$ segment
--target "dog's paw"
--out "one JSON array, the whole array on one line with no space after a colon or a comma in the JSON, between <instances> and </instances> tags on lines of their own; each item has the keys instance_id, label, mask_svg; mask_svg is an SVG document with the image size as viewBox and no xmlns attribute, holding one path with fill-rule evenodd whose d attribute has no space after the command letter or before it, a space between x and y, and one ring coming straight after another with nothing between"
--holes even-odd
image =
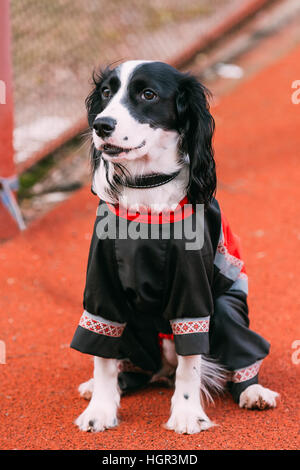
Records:
<instances>
[{"instance_id":1,"label":"dog's paw","mask_svg":"<svg viewBox=\"0 0 300 470\"><path fill-rule=\"evenodd\" d=\"M92 377L91 379L85 382L80 384L78 388L78 393L79 391L80 396L87 400L90 400L92 396L93 392L94 384L94 380Z\"/></svg>"},{"instance_id":2,"label":"dog's paw","mask_svg":"<svg viewBox=\"0 0 300 470\"><path fill-rule=\"evenodd\" d=\"M90 432L97 432L112 428L118 425L117 412L117 408L108 407L104 408L103 406L91 402L90 403L83 413L75 420L75 424L79 427L80 430Z\"/></svg>"},{"instance_id":3,"label":"dog's paw","mask_svg":"<svg viewBox=\"0 0 300 470\"><path fill-rule=\"evenodd\" d=\"M215 425L207 416L202 410L197 411L193 410L187 410L183 408L181 409L173 409L173 410L169 419L165 426L166 429L175 431L176 433L185 434L195 434L200 432L206 430Z\"/></svg>"},{"instance_id":4,"label":"dog's paw","mask_svg":"<svg viewBox=\"0 0 300 470\"><path fill-rule=\"evenodd\" d=\"M160 383L165 385L170 388L174 386L175 376L174 378L175 368L170 365L165 364L157 373L153 375L150 381L150 383Z\"/></svg>"},{"instance_id":5,"label":"dog's paw","mask_svg":"<svg viewBox=\"0 0 300 470\"><path fill-rule=\"evenodd\" d=\"M275 408L277 405L277 401L279 398L279 394L273 391L258 384L253 384L248 387L241 393L239 401L239 406L242 408L264 410L262 409Z\"/></svg>"}]
</instances>

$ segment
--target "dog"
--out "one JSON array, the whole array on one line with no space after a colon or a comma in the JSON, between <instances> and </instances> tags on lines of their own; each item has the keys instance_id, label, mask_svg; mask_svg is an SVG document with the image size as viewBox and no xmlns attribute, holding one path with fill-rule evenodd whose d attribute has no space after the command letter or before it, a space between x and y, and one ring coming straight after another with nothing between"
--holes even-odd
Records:
<instances>
[{"instance_id":1,"label":"dog","mask_svg":"<svg viewBox=\"0 0 300 470\"><path fill-rule=\"evenodd\" d=\"M88 120L92 135L92 192L100 198L100 204L90 251L84 300L84 311L70 347L94 356L94 377L78 387L80 395L91 400L88 407L75 421L80 430L96 432L118 426L118 409L120 402L120 376L131 378L119 369L125 364L144 372L145 383L172 377L176 370L170 417L165 427L178 433L194 434L214 425L205 413L203 396L211 400L211 390L220 393L226 385L241 408L275 408L279 394L258 384L258 372L262 361L269 351L269 343L249 328L247 300L247 275L240 254L239 244L215 198L217 180L212 140L215 124L209 105L209 92L194 76L179 71L164 62L131 60L93 75L94 87L86 101ZM161 221L165 213L170 215L172 228L180 220L196 222L198 204L202 209L203 244L195 250L186 251L181 240L137 240L136 233L132 240L122 240L119 233L110 244L104 236L104 211L119 226L125 219L127 225L137 220L145 227L166 227Z\"/></svg>"}]
</instances>

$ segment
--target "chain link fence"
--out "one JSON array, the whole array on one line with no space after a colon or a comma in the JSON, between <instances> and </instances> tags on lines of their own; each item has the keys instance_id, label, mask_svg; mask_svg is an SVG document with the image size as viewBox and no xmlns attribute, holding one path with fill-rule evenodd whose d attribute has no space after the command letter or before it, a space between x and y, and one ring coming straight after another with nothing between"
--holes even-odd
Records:
<instances>
[{"instance_id":1,"label":"chain link fence","mask_svg":"<svg viewBox=\"0 0 300 470\"><path fill-rule=\"evenodd\" d=\"M130 59L154 59L167 61L184 50L193 41L234 11L245 0L131 0L11 0L12 45L14 80L15 122L14 140L16 164L20 164L42 149L50 141L56 140L66 131L76 125L85 115L84 100L90 88L90 79L93 69L99 66Z\"/></svg>"}]
</instances>

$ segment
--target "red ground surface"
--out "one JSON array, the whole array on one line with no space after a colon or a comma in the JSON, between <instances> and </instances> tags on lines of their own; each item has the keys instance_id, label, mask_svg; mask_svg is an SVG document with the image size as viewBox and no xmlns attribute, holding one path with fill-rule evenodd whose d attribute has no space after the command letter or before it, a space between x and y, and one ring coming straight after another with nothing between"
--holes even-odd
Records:
<instances>
[{"instance_id":1,"label":"red ground surface","mask_svg":"<svg viewBox=\"0 0 300 470\"><path fill-rule=\"evenodd\" d=\"M294 50L281 61L266 69L223 99L214 111L217 123L216 148L219 182L218 198L234 230L242 238L243 252L250 280L250 312L252 328L271 342L271 354L264 362L261 371L261 383L281 393L281 402L278 409L266 411L249 411L239 409L228 396L207 408L208 416L220 425L198 435L177 435L162 428L168 417L172 390L161 388L151 388L123 397L120 411L121 423L117 429L97 434L81 433L72 422L88 403L77 395L77 385L91 376L92 363L89 357L72 350L68 346L81 313L81 305L89 241L97 203L87 187L58 207L24 233L1 247L0 300L0 339L7 343L7 364L1 366L0 449L297 449L300 443L299 424L300 366L291 361L293 340L300 339L299 318L299 289L300 267L298 252L300 244L299 193L300 106L291 103L291 83L300 77L300 48Z\"/></svg>"}]
</instances>

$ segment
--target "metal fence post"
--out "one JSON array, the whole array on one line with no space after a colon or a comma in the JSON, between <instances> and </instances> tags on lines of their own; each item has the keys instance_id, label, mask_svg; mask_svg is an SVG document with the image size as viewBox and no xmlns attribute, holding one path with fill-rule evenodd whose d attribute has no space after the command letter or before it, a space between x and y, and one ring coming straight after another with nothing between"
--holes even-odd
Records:
<instances>
[{"instance_id":1,"label":"metal fence post","mask_svg":"<svg viewBox=\"0 0 300 470\"><path fill-rule=\"evenodd\" d=\"M12 70L10 40L10 33L9 0L1 0L0 5L0 240L7 239L11 237L17 233L19 229L25 228L21 214L15 198L14 192L17 187L17 179L15 171L13 143L13 101L12 78Z\"/></svg>"}]
</instances>

